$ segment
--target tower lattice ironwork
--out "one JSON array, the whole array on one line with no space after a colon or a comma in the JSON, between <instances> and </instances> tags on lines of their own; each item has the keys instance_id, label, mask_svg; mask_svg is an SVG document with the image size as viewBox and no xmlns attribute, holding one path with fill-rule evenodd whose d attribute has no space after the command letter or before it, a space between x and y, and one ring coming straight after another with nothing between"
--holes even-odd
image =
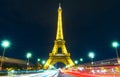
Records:
<instances>
[{"instance_id":1,"label":"tower lattice ironwork","mask_svg":"<svg viewBox=\"0 0 120 77\"><path fill-rule=\"evenodd\" d=\"M62 21L62 9L60 3L59 5L58 12L58 16L57 29L56 40L54 42L54 46L52 50L52 53L49 53L49 58L46 62L44 66L44 69L48 69L49 67L49 66L53 65L58 62L64 63L66 66L74 66L74 64L71 58L70 57L70 53L67 51L64 38L63 36Z\"/></svg>"}]
</instances>

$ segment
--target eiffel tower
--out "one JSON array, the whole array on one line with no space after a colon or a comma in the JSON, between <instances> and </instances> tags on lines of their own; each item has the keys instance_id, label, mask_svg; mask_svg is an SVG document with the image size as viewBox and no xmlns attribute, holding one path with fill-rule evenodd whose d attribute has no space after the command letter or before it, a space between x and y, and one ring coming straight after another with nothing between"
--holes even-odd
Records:
<instances>
[{"instance_id":1,"label":"eiffel tower","mask_svg":"<svg viewBox=\"0 0 120 77\"><path fill-rule=\"evenodd\" d=\"M49 58L46 62L44 66L44 69L48 69L49 67L49 66L53 65L58 62L64 63L65 65L71 67L69 66L74 66L74 64L71 58L70 57L70 52L69 54L66 48L65 41L63 36L62 21L62 9L60 3L59 5L58 12L58 16L57 29L56 40L54 42L54 46L52 52L53 53L49 53Z\"/></svg>"}]
</instances>

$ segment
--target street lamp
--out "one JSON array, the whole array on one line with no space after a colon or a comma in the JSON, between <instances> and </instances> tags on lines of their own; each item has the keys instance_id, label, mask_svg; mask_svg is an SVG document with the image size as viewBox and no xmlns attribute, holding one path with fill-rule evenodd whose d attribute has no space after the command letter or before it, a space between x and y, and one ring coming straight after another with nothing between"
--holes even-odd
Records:
<instances>
[{"instance_id":1,"label":"street lamp","mask_svg":"<svg viewBox=\"0 0 120 77\"><path fill-rule=\"evenodd\" d=\"M29 57L30 59L32 55L29 51L26 55L27 59L28 59L27 62L27 68L28 70L29 62Z\"/></svg>"},{"instance_id":2,"label":"street lamp","mask_svg":"<svg viewBox=\"0 0 120 77\"><path fill-rule=\"evenodd\" d=\"M93 52L89 52L88 56L90 57L92 61L91 63L93 66L93 59L95 55Z\"/></svg>"},{"instance_id":3,"label":"street lamp","mask_svg":"<svg viewBox=\"0 0 120 77\"><path fill-rule=\"evenodd\" d=\"M112 46L116 49L116 53L118 64L120 64L118 52L118 49L119 43L115 41L115 42L112 43Z\"/></svg>"},{"instance_id":4,"label":"street lamp","mask_svg":"<svg viewBox=\"0 0 120 77\"><path fill-rule=\"evenodd\" d=\"M76 66L78 63L78 61L76 59L75 62Z\"/></svg>"},{"instance_id":5,"label":"street lamp","mask_svg":"<svg viewBox=\"0 0 120 77\"><path fill-rule=\"evenodd\" d=\"M38 58L37 60L37 64L39 64L40 60L42 59Z\"/></svg>"},{"instance_id":6,"label":"street lamp","mask_svg":"<svg viewBox=\"0 0 120 77\"><path fill-rule=\"evenodd\" d=\"M39 59L38 57L37 62L40 62L40 58Z\"/></svg>"},{"instance_id":7,"label":"street lamp","mask_svg":"<svg viewBox=\"0 0 120 77\"><path fill-rule=\"evenodd\" d=\"M83 58L78 59L81 61L79 62L83 62Z\"/></svg>"},{"instance_id":8,"label":"street lamp","mask_svg":"<svg viewBox=\"0 0 120 77\"><path fill-rule=\"evenodd\" d=\"M3 59L4 57L6 47L7 49L10 45L10 42L7 40L3 40L1 44L2 47L4 48L2 58L1 56L1 61L0 70L2 70Z\"/></svg>"},{"instance_id":9,"label":"street lamp","mask_svg":"<svg viewBox=\"0 0 120 77\"><path fill-rule=\"evenodd\" d=\"M42 64L45 64L45 60L44 61L43 59Z\"/></svg>"}]
</instances>

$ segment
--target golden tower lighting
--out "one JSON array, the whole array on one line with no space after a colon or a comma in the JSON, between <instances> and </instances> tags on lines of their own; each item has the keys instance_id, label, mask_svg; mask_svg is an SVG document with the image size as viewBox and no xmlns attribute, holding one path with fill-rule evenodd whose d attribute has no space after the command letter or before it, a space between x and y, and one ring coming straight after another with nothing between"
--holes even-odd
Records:
<instances>
[{"instance_id":1,"label":"golden tower lighting","mask_svg":"<svg viewBox=\"0 0 120 77\"><path fill-rule=\"evenodd\" d=\"M44 69L47 69L51 66L49 65L53 65L58 62L64 63L66 66L74 66L75 65L71 58L70 57L70 53L68 53L65 43L64 37L63 36L62 21L62 9L60 3L59 5L58 12L58 16L57 29L56 38L54 42L54 46L52 50L52 53L49 53L49 58L46 62L44 66Z\"/></svg>"}]
</instances>

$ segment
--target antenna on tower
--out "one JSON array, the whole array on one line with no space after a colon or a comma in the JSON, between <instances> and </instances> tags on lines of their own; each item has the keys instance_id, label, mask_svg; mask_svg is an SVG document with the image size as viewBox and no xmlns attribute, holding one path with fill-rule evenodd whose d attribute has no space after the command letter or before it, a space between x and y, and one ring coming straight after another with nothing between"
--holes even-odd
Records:
<instances>
[{"instance_id":1,"label":"antenna on tower","mask_svg":"<svg viewBox=\"0 0 120 77\"><path fill-rule=\"evenodd\" d=\"M61 3L59 3L59 9L61 9Z\"/></svg>"}]
</instances>

